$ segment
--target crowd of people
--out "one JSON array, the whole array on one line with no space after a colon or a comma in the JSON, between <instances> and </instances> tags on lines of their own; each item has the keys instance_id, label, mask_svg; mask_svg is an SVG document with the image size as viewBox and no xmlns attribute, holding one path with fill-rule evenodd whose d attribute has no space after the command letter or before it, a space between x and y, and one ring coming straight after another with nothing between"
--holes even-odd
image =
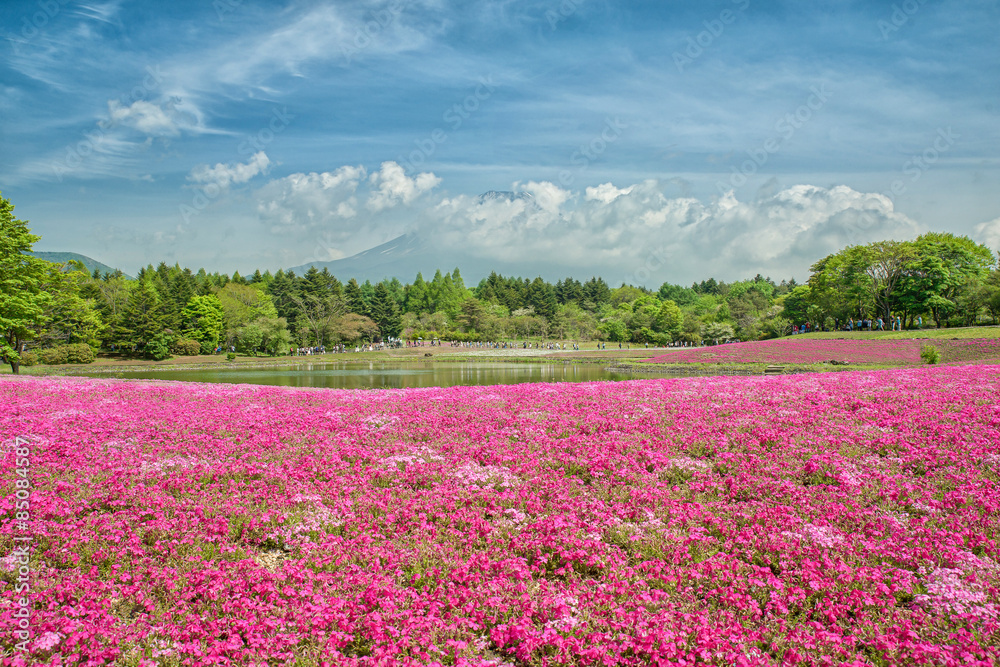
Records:
<instances>
[{"instance_id":1,"label":"crowd of people","mask_svg":"<svg viewBox=\"0 0 1000 667\"><path fill-rule=\"evenodd\" d=\"M848 332L855 331L886 331L886 323L881 316L873 319L869 318L848 319L843 330ZM792 335L808 333L811 331L826 331L826 327L822 328L806 323L799 325L792 324ZM896 316L894 319L890 318L889 323L891 331L903 331L903 323L900 316ZM917 316L915 323L917 328L921 329L923 324L922 316Z\"/></svg>"}]
</instances>

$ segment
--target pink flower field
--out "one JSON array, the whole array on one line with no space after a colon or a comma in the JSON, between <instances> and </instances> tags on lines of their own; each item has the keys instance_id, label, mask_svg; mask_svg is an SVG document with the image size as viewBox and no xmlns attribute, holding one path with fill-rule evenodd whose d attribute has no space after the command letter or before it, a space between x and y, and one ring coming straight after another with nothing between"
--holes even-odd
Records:
<instances>
[{"instance_id":1,"label":"pink flower field","mask_svg":"<svg viewBox=\"0 0 1000 667\"><path fill-rule=\"evenodd\" d=\"M833 361L857 364L881 364L914 365L921 363L920 352L922 344L930 344L939 348L944 362L988 360L1000 360L1000 339L971 339L959 340L937 339L883 340L861 339L814 339L804 336L782 338L756 342L732 343L717 346L676 350L647 360L656 363L750 363L811 364Z\"/></svg>"},{"instance_id":2,"label":"pink flower field","mask_svg":"<svg viewBox=\"0 0 1000 667\"><path fill-rule=\"evenodd\" d=\"M4 442L0 548L0 644L4 665L728 665L996 665L1000 655L1000 366L957 366L797 376L465 387L363 392L27 377L0 379L0 433Z\"/></svg>"}]
</instances>

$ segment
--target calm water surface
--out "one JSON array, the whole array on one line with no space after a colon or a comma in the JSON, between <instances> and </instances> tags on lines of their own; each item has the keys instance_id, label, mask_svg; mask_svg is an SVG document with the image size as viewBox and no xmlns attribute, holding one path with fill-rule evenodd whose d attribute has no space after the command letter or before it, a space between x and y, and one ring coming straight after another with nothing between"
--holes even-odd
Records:
<instances>
[{"instance_id":1,"label":"calm water surface","mask_svg":"<svg viewBox=\"0 0 1000 667\"><path fill-rule=\"evenodd\" d=\"M608 371L598 364L576 365L533 363L473 362L338 362L326 362L251 368L224 368L173 370L159 370L119 373L114 377L214 383L247 384L349 389L370 388L399 388L468 385L512 384L534 382L576 382L636 379L633 375ZM107 374L86 374L98 377L108 377Z\"/></svg>"}]
</instances>

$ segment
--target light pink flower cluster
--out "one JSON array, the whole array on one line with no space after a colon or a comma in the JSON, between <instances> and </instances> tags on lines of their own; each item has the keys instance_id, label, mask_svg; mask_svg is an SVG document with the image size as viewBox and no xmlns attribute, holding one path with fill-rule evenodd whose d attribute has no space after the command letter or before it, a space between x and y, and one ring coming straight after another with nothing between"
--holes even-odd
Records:
<instances>
[{"instance_id":1,"label":"light pink flower cluster","mask_svg":"<svg viewBox=\"0 0 1000 667\"><path fill-rule=\"evenodd\" d=\"M955 366L758 378L705 378L605 383L438 388L361 392L7 376L0 381L0 441L31 434L32 639L28 655L16 651L9 632L0 632L4 664L103 665L207 664L466 665L993 665L1000 661L1000 458L1000 366ZM8 561L14 542L15 457L10 447L3 450L0 502L0 628L12 627L16 600Z\"/></svg>"},{"instance_id":2,"label":"light pink flower cluster","mask_svg":"<svg viewBox=\"0 0 1000 667\"><path fill-rule=\"evenodd\" d=\"M943 362L954 362L988 360L1000 360L1000 339L947 340L943 339L913 340L831 339L815 339L804 336L782 338L758 342L732 343L717 346L674 350L648 360L657 363L755 363L810 364L833 361L857 364L871 363L883 364L916 365L921 362L920 353L922 344L930 344L941 349Z\"/></svg>"}]
</instances>

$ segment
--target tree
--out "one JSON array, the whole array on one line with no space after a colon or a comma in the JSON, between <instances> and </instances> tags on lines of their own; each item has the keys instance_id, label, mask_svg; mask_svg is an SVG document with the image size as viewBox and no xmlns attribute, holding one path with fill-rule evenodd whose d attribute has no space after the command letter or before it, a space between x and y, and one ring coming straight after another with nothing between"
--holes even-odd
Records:
<instances>
[{"instance_id":1,"label":"tree","mask_svg":"<svg viewBox=\"0 0 1000 667\"><path fill-rule=\"evenodd\" d=\"M241 352L255 356L263 341L264 337L264 333L260 326L255 323L250 323L238 329L236 333L236 347Z\"/></svg>"},{"instance_id":2,"label":"tree","mask_svg":"<svg viewBox=\"0 0 1000 667\"><path fill-rule=\"evenodd\" d=\"M527 305L533 308L537 315L549 321L555 314L557 303L555 292L552 286L540 277L536 277L530 284L526 296Z\"/></svg>"},{"instance_id":3,"label":"tree","mask_svg":"<svg viewBox=\"0 0 1000 667\"><path fill-rule=\"evenodd\" d=\"M348 311L346 301L339 295L331 292L323 293L306 292L300 297L293 297L300 315L297 324L298 332L308 331L317 346L325 345L327 337L330 333L334 322Z\"/></svg>"},{"instance_id":4,"label":"tree","mask_svg":"<svg viewBox=\"0 0 1000 667\"><path fill-rule=\"evenodd\" d=\"M362 290L356 279L351 278L344 288L344 297L346 301L347 309L355 314L368 316L368 307L363 297Z\"/></svg>"},{"instance_id":5,"label":"tree","mask_svg":"<svg viewBox=\"0 0 1000 667\"><path fill-rule=\"evenodd\" d=\"M4 337L0 341L0 357L10 365L14 374L19 372L21 354L26 341L33 337L35 330L44 320L44 310L51 297L42 289L47 262L25 255L40 238L30 232L26 221L19 220L13 216L14 205L0 195L0 331Z\"/></svg>"},{"instance_id":6,"label":"tree","mask_svg":"<svg viewBox=\"0 0 1000 667\"><path fill-rule=\"evenodd\" d=\"M99 349L105 327L91 300L81 296L83 282L92 280L85 266L79 262L72 261L66 264L48 264L42 289L51 297L44 310L42 322L36 328L36 337L41 347L82 343L86 344L95 350Z\"/></svg>"},{"instance_id":7,"label":"tree","mask_svg":"<svg viewBox=\"0 0 1000 667\"><path fill-rule=\"evenodd\" d=\"M126 340L138 350L147 351L146 347L158 336L162 335L165 329L163 312L160 298L152 284L151 278L139 282L134 289L123 317L123 327Z\"/></svg>"},{"instance_id":8,"label":"tree","mask_svg":"<svg viewBox=\"0 0 1000 667\"><path fill-rule=\"evenodd\" d=\"M214 348L218 346L223 329L224 313L221 301L214 295L196 295L191 297L181 314L181 318L184 334L208 347Z\"/></svg>"},{"instance_id":9,"label":"tree","mask_svg":"<svg viewBox=\"0 0 1000 667\"><path fill-rule=\"evenodd\" d=\"M351 342L364 338L369 340L373 339L377 332L378 328L374 321L367 317L353 313L348 313L336 319L331 328L331 333L338 342Z\"/></svg>"},{"instance_id":10,"label":"tree","mask_svg":"<svg viewBox=\"0 0 1000 667\"><path fill-rule=\"evenodd\" d=\"M402 330L402 315L396 301L390 293L385 283L381 281L375 288L370 310L371 319L375 322L384 338L397 338Z\"/></svg>"},{"instance_id":11,"label":"tree","mask_svg":"<svg viewBox=\"0 0 1000 667\"><path fill-rule=\"evenodd\" d=\"M224 319L224 328L228 341L236 336L237 330L261 317L276 317L277 313L269 295L263 289L262 285L245 285L234 281L227 284L215 293L223 307Z\"/></svg>"},{"instance_id":12,"label":"tree","mask_svg":"<svg viewBox=\"0 0 1000 667\"><path fill-rule=\"evenodd\" d=\"M279 317L262 317L252 323L259 328L262 334L260 344L273 357L290 345L291 339L286 320Z\"/></svg>"},{"instance_id":13,"label":"tree","mask_svg":"<svg viewBox=\"0 0 1000 667\"><path fill-rule=\"evenodd\" d=\"M663 302L656 317L654 329L667 334L672 339L676 339L680 332L683 322L683 314L679 306L673 300L668 300Z\"/></svg>"},{"instance_id":14,"label":"tree","mask_svg":"<svg viewBox=\"0 0 1000 667\"><path fill-rule=\"evenodd\" d=\"M915 249L912 243L893 241L881 241L862 246L845 249L851 263L869 279L865 286L876 313L887 320L891 318L891 311L896 288L903 276L905 267L915 256Z\"/></svg>"},{"instance_id":15,"label":"tree","mask_svg":"<svg viewBox=\"0 0 1000 667\"><path fill-rule=\"evenodd\" d=\"M985 294L974 294L987 278L994 259L992 250L965 237L960 237L947 233L928 233L917 238L913 243L913 256L904 268L904 274L900 284L900 304L913 315L929 311L939 328L948 314L965 309L967 321L975 320L974 314L970 317L969 309L978 311L987 298Z\"/></svg>"},{"instance_id":16,"label":"tree","mask_svg":"<svg viewBox=\"0 0 1000 667\"><path fill-rule=\"evenodd\" d=\"M122 275L109 277L98 284L97 309L106 327L104 342L105 346L128 344L130 336L124 322L125 313L132 293L132 286Z\"/></svg>"}]
</instances>

